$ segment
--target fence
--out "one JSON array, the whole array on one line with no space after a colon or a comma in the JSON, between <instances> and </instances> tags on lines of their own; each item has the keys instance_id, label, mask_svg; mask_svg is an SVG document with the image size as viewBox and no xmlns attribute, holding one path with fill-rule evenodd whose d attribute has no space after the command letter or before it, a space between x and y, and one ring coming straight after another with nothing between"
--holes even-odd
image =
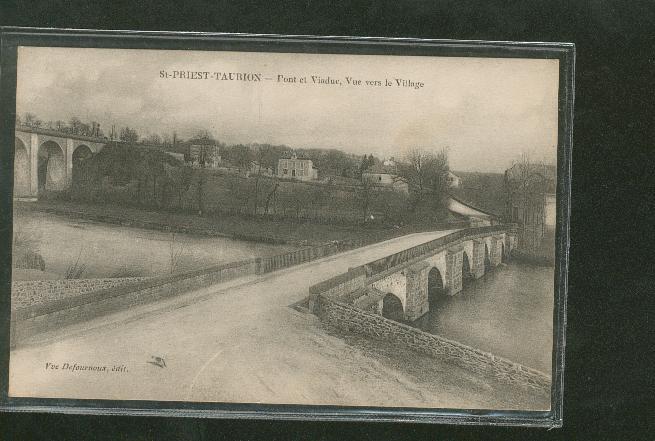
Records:
<instances>
[{"instance_id":1,"label":"fence","mask_svg":"<svg viewBox=\"0 0 655 441\"><path fill-rule=\"evenodd\" d=\"M267 257L262 257L256 258L257 264L257 274L263 274L322 258L339 252L339 246L335 243L329 243L320 246L304 248L285 253Z\"/></svg>"}]
</instances>

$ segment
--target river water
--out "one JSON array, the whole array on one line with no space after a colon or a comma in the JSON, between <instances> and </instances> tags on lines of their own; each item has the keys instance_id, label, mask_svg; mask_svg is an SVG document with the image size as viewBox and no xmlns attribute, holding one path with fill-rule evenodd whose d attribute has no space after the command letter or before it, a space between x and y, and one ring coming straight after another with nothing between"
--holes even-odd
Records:
<instances>
[{"instance_id":1,"label":"river water","mask_svg":"<svg viewBox=\"0 0 655 441\"><path fill-rule=\"evenodd\" d=\"M166 232L112 225L36 212L15 212L14 217L14 230L31 242L45 261L46 269L44 274L39 271L17 271L16 275L21 279L62 278L68 268L78 263L78 267L84 264L84 270L80 278L155 276L216 265L259 256L272 255L292 250L293 246L265 244L225 238Z\"/></svg>"},{"instance_id":2,"label":"river water","mask_svg":"<svg viewBox=\"0 0 655 441\"><path fill-rule=\"evenodd\" d=\"M431 311L412 325L423 330L446 337L539 370L547 374L551 373L551 359L553 327L553 318L554 268L529 265L512 261L501 264L491 272L476 280L471 280L462 291L454 296L444 296L434 305L429 306Z\"/></svg>"}]
</instances>

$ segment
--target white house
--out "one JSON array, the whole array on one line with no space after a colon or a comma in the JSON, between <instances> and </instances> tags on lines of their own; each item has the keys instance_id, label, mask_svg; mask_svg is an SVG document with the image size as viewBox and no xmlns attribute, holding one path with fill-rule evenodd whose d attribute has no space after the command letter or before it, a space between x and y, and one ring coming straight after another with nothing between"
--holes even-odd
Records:
<instances>
[{"instance_id":1,"label":"white house","mask_svg":"<svg viewBox=\"0 0 655 441\"><path fill-rule=\"evenodd\" d=\"M313 165L312 160L298 155L295 152L288 157L283 157L278 160L278 164L277 173L278 177L284 178L295 179L303 181L307 181L316 180L318 177L318 170Z\"/></svg>"}]
</instances>

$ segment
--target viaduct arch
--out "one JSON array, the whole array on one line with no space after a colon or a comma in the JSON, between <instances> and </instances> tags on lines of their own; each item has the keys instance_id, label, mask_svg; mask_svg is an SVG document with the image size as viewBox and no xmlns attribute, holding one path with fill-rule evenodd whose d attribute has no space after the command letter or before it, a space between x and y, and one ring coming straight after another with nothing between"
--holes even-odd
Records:
<instances>
[{"instance_id":1,"label":"viaduct arch","mask_svg":"<svg viewBox=\"0 0 655 441\"><path fill-rule=\"evenodd\" d=\"M66 134L51 130L17 126L15 130L14 163L14 197L36 198L42 191L59 191L69 188L77 169L81 163L97 153L108 143L108 139Z\"/></svg>"}]
</instances>

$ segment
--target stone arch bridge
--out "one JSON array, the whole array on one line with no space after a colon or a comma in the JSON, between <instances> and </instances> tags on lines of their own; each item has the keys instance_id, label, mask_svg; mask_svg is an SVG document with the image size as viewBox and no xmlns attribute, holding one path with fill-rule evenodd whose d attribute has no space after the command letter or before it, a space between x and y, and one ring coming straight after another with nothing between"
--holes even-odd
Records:
<instances>
[{"instance_id":1,"label":"stone arch bridge","mask_svg":"<svg viewBox=\"0 0 655 441\"><path fill-rule=\"evenodd\" d=\"M40 191L60 191L69 187L79 164L101 150L109 141L105 138L98 138L64 133L52 130L34 128L23 126L17 126L15 130L14 183L14 197L37 197Z\"/></svg>"},{"instance_id":2,"label":"stone arch bridge","mask_svg":"<svg viewBox=\"0 0 655 441\"><path fill-rule=\"evenodd\" d=\"M516 232L513 226L500 225L461 230L349 270L345 273L310 287L310 310L317 312L320 295L398 321L414 321L429 311L431 305L435 305L442 296L455 295L460 292L468 280L481 277L503 261L517 245Z\"/></svg>"}]
</instances>

